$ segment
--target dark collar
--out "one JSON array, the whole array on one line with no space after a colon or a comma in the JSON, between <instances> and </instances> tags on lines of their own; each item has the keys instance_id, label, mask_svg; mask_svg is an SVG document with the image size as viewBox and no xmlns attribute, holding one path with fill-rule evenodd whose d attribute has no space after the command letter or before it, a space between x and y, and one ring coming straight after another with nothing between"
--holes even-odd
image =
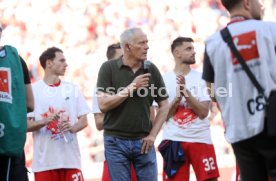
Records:
<instances>
[{"instance_id":1,"label":"dark collar","mask_svg":"<svg viewBox=\"0 0 276 181\"><path fill-rule=\"evenodd\" d=\"M117 63L119 69L123 67L129 67L129 66L124 64L123 61L122 56L120 57L116 60L114 60L118 62ZM138 69L143 69L143 63L140 68Z\"/></svg>"},{"instance_id":2,"label":"dark collar","mask_svg":"<svg viewBox=\"0 0 276 181\"><path fill-rule=\"evenodd\" d=\"M118 68L122 68L121 67L126 65L123 64L122 57L123 56L119 57L116 61L117 61Z\"/></svg>"}]
</instances>

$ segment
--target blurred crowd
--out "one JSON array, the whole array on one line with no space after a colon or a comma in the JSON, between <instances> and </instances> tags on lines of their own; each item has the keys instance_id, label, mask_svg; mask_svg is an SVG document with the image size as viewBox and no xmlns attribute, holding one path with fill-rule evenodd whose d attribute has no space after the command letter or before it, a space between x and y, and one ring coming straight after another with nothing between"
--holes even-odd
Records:
<instances>
[{"instance_id":1,"label":"blurred crowd","mask_svg":"<svg viewBox=\"0 0 276 181\"><path fill-rule=\"evenodd\" d=\"M120 33L126 28L136 26L142 27L148 36L150 48L148 58L156 64L161 70L161 72L165 72L172 67L172 63L169 51L171 40L179 36L189 36L196 40L197 60L196 68L201 69L202 53L204 50L204 46L203 42L206 37L215 31L221 29L228 21L228 14L223 8L219 0L163 0L159 1L151 0L82 0L78 1L70 0L53 0L49 1L41 0L37 1L31 0L4 0L0 2L0 10L1 24L5 29L3 37L3 42L17 47L21 55L27 62L32 74L34 80L40 79L42 72L38 62L38 57L42 50L50 46L57 46L64 50L69 63L66 79L79 83L87 98L91 98L91 93L97 77L97 73L102 62L106 60L105 55L106 47L110 44L118 41ZM275 8L276 0L266 0L267 7L272 10L267 10L269 17L275 17L276 12Z\"/></svg>"},{"instance_id":2,"label":"blurred crowd","mask_svg":"<svg viewBox=\"0 0 276 181\"><path fill-rule=\"evenodd\" d=\"M40 79L42 73L38 58L42 51L48 47L55 46L63 49L69 65L64 79L77 83L80 87L90 105L92 104L92 94L97 78L98 71L101 65L106 59L105 55L106 49L109 44L117 42L122 31L130 27L139 26L147 33L149 41L149 50L148 59L157 65L161 72L164 73L173 67L173 63L170 51L170 45L172 40L179 36L187 36L191 37L195 40L196 58L197 61L193 68L200 70L202 69L202 61L204 49L204 41L209 35L225 26L229 20L229 15L218 0L112 0L53 0L49 1L45 0L0 0L0 22L4 28L2 40L2 44L9 44L15 46L26 62L32 76L32 82ZM101 161L103 157L103 147L101 143L102 133L95 130L94 121L91 114L90 121L90 126L80 134L81 146L83 160L87 162ZM276 16L276 0L265 0L266 9L265 20L274 20ZM223 133L220 115L215 105L210 118L214 125L213 130ZM32 141L29 139L26 146L27 162L30 167L32 155ZM224 140L217 141L223 153L228 154L231 150Z\"/></svg>"}]
</instances>

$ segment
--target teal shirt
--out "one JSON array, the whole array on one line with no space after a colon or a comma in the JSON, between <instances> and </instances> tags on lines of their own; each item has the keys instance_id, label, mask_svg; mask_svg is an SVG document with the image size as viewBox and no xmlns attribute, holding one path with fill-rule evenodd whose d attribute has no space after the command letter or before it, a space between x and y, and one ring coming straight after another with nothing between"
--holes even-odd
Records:
<instances>
[{"instance_id":1,"label":"teal shirt","mask_svg":"<svg viewBox=\"0 0 276 181\"><path fill-rule=\"evenodd\" d=\"M0 154L15 156L22 154L26 138L27 118L26 98L24 80L22 65L18 53L16 49L10 46L4 46L2 53L0 57L0 146Z\"/></svg>"},{"instance_id":2,"label":"teal shirt","mask_svg":"<svg viewBox=\"0 0 276 181\"><path fill-rule=\"evenodd\" d=\"M117 107L105 113L103 128L104 128L104 135L116 136L117 137L129 139L136 139L144 137L148 135L152 127L150 119L150 107L154 101L159 102L168 98L164 83L161 75L159 71L155 65L151 63L149 70L151 74L149 85L145 90L140 90L140 93L145 96L142 97L137 95L137 92L134 93L133 97L129 97L122 103ZM121 90L129 85L135 78L135 77L144 73L144 69L141 67L138 71L134 73L131 68L123 64L121 57L120 59L105 62L101 67L99 72L97 85L98 91L100 91L111 94L115 94ZM149 88L151 87L155 87L155 89Z\"/></svg>"}]
</instances>

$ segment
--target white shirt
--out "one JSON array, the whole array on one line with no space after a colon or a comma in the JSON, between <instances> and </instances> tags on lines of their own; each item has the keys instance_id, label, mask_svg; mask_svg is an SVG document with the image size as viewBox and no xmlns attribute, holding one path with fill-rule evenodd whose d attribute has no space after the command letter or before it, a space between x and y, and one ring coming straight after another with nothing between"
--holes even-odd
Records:
<instances>
[{"instance_id":1,"label":"white shirt","mask_svg":"<svg viewBox=\"0 0 276 181\"><path fill-rule=\"evenodd\" d=\"M209 121L207 118L201 119L194 113L184 97L183 97L178 108L175 115L166 122L163 129L163 140L169 140L185 142L194 142L201 143L212 144L211 138ZM200 102L206 101L210 101L210 99L204 82L201 77L201 73L194 70L192 70L185 76L186 86L188 90L190 90L191 94ZM176 95L177 82L176 81L176 74L173 72L167 72L163 77L169 96L169 102L172 102Z\"/></svg>"},{"instance_id":2,"label":"white shirt","mask_svg":"<svg viewBox=\"0 0 276 181\"><path fill-rule=\"evenodd\" d=\"M97 92L96 94L97 88L95 87L94 91L93 89L93 93L92 108L92 112L93 114L98 113L102 113L100 110L98 103L97 96Z\"/></svg>"},{"instance_id":3,"label":"white shirt","mask_svg":"<svg viewBox=\"0 0 276 181\"><path fill-rule=\"evenodd\" d=\"M80 153L76 134L72 134L73 138L73 141L69 143L65 143L63 136L57 131L55 135L52 131L56 131L58 126L53 126L51 130L44 126L44 127L34 132L33 133L34 148L33 157L33 161L32 168L33 172L39 172L47 170L51 170L61 168L72 168L81 169ZM74 85L65 81L61 81L61 83L59 86L55 87L48 86L44 81L41 80L32 85L34 95L35 105L34 112L27 115L30 117L34 116L35 120L41 120L43 116L47 116L47 112L48 113L52 111L58 112L59 111L66 111L61 114L67 116L72 125L76 123L78 117L89 113L90 109L85 101L78 88Z\"/></svg>"},{"instance_id":4,"label":"white shirt","mask_svg":"<svg viewBox=\"0 0 276 181\"><path fill-rule=\"evenodd\" d=\"M216 94L216 99L222 111L222 116L226 130L225 135L228 142L232 143L252 137L262 131L264 127L264 120L265 112L259 103L264 103L264 99L258 99L257 101L258 92L254 85L251 82L248 76L237 61L233 58L227 45L223 40L219 31L206 40L206 53L204 63L204 71L203 76L205 80L209 81L213 78L215 86L215 90L226 88L228 92L228 96L220 96ZM230 24L228 28L233 37L233 41L258 81L264 89L267 97L272 89L276 89L276 54L275 50L276 44L276 23L266 22L255 20L248 20ZM210 76L210 69L214 71L213 75Z\"/></svg>"}]
</instances>

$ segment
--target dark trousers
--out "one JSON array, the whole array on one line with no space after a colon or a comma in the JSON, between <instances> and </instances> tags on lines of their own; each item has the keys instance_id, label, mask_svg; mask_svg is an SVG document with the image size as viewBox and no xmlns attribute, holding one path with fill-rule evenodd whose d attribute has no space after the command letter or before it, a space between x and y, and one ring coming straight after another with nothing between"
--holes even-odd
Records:
<instances>
[{"instance_id":1,"label":"dark trousers","mask_svg":"<svg viewBox=\"0 0 276 181\"><path fill-rule=\"evenodd\" d=\"M276 181L276 136L268 136L266 129L264 131L257 135L251 138L232 144L233 149L240 169L241 175L241 181L267 181L270 176L271 181Z\"/></svg>"},{"instance_id":2,"label":"dark trousers","mask_svg":"<svg viewBox=\"0 0 276 181\"><path fill-rule=\"evenodd\" d=\"M28 181L27 168L26 170L25 163L25 157L24 153L19 157L14 157L0 156L0 181Z\"/></svg>"}]
</instances>

